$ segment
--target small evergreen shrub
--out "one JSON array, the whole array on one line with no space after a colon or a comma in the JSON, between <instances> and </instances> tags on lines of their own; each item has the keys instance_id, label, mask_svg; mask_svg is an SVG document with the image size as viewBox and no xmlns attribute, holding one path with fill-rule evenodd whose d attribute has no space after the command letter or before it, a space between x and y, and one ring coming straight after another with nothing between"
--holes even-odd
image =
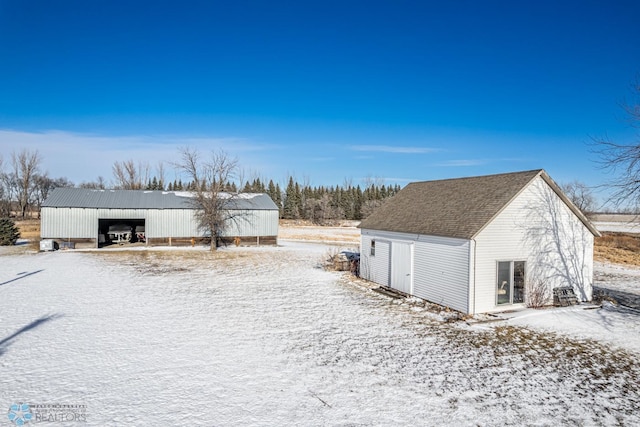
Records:
<instances>
[{"instance_id":1,"label":"small evergreen shrub","mask_svg":"<svg viewBox=\"0 0 640 427\"><path fill-rule=\"evenodd\" d=\"M0 246L4 246L15 245L17 240L21 236L19 230L15 224L14 221L9 218L0 218Z\"/></svg>"}]
</instances>

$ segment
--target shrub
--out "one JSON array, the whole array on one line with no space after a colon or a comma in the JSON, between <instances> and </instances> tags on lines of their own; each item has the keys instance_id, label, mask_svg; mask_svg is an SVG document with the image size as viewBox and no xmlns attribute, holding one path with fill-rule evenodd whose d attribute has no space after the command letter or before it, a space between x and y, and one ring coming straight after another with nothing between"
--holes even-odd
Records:
<instances>
[{"instance_id":1,"label":"shrub","mask_svg":"<svg viewBox=\"0 0 640 427\"><path fill-rule=\"evenodd\" d=\"M20 236L19 230L13 221L9 218L0 218L0 246L15 245L17 240Z\"/></svg>"},{"instance_id":2,"label":"shrub","mask_svg":"<svg viewBox=\"0 0 640 427\"><path fill-rule=\"evenodd\" d=\"M550 304L551 297L552 293L545 282L545 281L538 279L533 279L535 280L528 281L526 289L526 303L527 307L534 308L540 308Z\"/></svg>"}]
</instances>

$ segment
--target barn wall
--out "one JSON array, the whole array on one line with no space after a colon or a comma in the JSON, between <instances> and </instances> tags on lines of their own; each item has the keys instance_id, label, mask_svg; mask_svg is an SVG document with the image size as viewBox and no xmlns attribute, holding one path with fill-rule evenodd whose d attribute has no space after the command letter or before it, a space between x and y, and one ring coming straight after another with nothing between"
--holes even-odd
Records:
<instances>
[{"instance_id":1,"label":"barn wall","mask_svg":"<svg viewBox=\"0 0 640 427\"><path fill-rule=\"evenodd\" d=\"M258 236L277 236L279 223L279 212L276 210L238 210L228 212L231 219L227 222L227 226L222 235L225 236L237 236L241 237Z\"/></svg>"},{"instance_id":2,"label":"barn wall","mask_svg":"<svg viewBox=\"0 0 640 427\"><path fill-rule=\"evenodd\" d=\"M201 237L205 235L198 227L197 219L194 218L193 211L188 209L158 209L156 210L147 210L147 215L145 225L145 233L148 238L162 238L169 237L180 238Z\"/></svg>"},{"instance_id":3,"label":"barn wall","mask_svg":"<svg viewBox=\"0 0 640 427\"><path fill-rule=\"evenodd\" d=\"M497 261L526 261L525 283L530 284L537 280L545 283L549 289L559 286L573 286L580 300L586 301L591 300L592 294L593 266L593 235L546 183L542 178L538 177L528 186L484 229L476 236L476 253L475 312L487 312L505 310L510 306L496 305Z\"/></svg>"},{"instance_id":4,"label":"barn wall","mask_svg":"<svg viewBox=\"0 0 640 427\"><path fill-rule=\"evenodd\" d=\"M75 239L95 239L97 235L98 225L97 217L95 209L70 208L63 208L43 207L41 210L41 238L64 239L70 238Z\"/></svg>"},{"instance_id":5,"label":"barn wall","mask_svg":"<svg viewBox=\"0 0 640 427\"><path fill-rule=\"evenodd\" d=\"M180 238L201 237L206 234L199 229L197 220L190 209L108 209L43 207L41 214L41 237L55 239L82 239L89 238L94 239L98 236L98 219L145 219L145 232L148 238L160 238L171 237ZM225 232L223 236L277 236L278 230L278 210L262 210L260 211L240 211L232 213L239 219L231 222L231 227Z\"/></svg>"}]
</instances>

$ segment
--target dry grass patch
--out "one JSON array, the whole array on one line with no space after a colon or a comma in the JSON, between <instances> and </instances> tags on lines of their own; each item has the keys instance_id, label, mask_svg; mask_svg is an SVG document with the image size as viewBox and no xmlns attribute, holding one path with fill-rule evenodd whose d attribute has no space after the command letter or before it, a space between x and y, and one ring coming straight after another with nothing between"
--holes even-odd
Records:
<instances>
[{"instance_id":1,"label":"dry grass patch","mask_svg":"<svg viewBox=\"0 0 640 427\"><path fill-rule=\"evenodd\" d=\"M629 265L640 266L640 235L627 233L607 233L595 239L594 250L594 256L596 260Z\"/></svg>"},{"instance_id":2,"label":"dry grass patch","mask_svg":"<svg viewBox=\"0 0 640 427\"><path fill-rule=\"evenodd\" d=\"M249 263L255 265L271 262L264 259L265 253L236 250L229 251L225 250L212 251L202 250L183 250L177 249L171 250L153 249L140 251L133 250L91 251L92 255L99 256L108 262L113 262L125 266L133 267L136 271L146 274L163 274L167 273L193 271L199 269L228 269Z\"/></svg>"},{"instance_id":3,"label":"dry grass patch","mask_svg":"<svg viewBox=\"0 0 640 427\"><path fill-rule=\"evenodd\" d=\"M639 392L640 366L635 355L623 349L611 348L601 343L592 340L567 337L553 332L538 332L525 328L509 326L499 326L490 331L473 334L468 334L463 331L441 328L442 332L460 345L468 345L477 349L490 351L496 358L508 358L518 354L531 366L544 366L553 368L560 374L571 376L570 370L580 372L583 377L583 386L586 390L591 387L602 387L602 380L610 387L614 388L624 384L633 393Z\"/></svg>"},{"instance_id":4,"label":"dry grass patch","mask_svg":"<svg viewBox=\"0 0 640 427\"><path fill-rule=\"evenodd\" d=\"M178 249L170 250L159 249L143 250L125 250L105 250L91 251L92 254L136 261L157 260L162 260L174 262L178 261L183 262L205 262L243 258L249 255L241 251L230 251L220 250L216 251L198 250L182 250Z\"/></svg>"},{"instance_id":5,"label":"dry grass patch","mask_svg":"<svg viewBox=\"0 0 640 427\"><path fill-rule=\"evenodd\" d=\"M15 223L20 231L20 238L30 240L40 240L40 220L36 219L26 219L24 220L16 220Z\"/></svg>"},{"instance_id":6,"label":"dry grass patch","mask_svg":"<svg viewBox=\"0 0 640 427\"><path fill-rule=\"evenodd\" d=\"M130 250L108 251L92 251L87 253L101 258L106 263L134 271L136 275L172 277L184 277L184 275L214 273L240 275L247 269L272 266L277 263L287 262L285 257L275 260L272 253L266 252L239 249L229 250L220 250L212 252L205 250L173 250L154 249L141 251Z\"/></svg>"}]
</instances>

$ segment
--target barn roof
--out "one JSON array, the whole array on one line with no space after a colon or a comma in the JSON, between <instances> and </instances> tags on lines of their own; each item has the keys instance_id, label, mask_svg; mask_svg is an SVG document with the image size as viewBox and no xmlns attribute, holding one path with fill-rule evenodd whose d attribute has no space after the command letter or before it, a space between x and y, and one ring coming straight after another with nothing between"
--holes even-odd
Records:
<instances>
[{"instance_id":1,"label":"barn roof","mask_svg":"<svg viewBox=\"0 0 640 427\"><path fill-rule=\"evenodd\" d=\"M387 231L472 239L489 223L531 182L539 176L549 185L594 235L598 236L599 232L584 215L566 196L543 169L528 171L473 177L410 183L397 194L380 207L370 216L361 222L360 228Z\"/></svg>"},{"instance_id":2,"label":"barn roof","mask_svg":"<svg viewBox=\"0 0 640 427\"><path fill-rule=\"evenodd\" d=\"M77 188L55 188L42 205L42 207L96 208L119 209L193 209L193 194L188 192L126 190L101 190ZM269 196L263 193L241 193L231 199L228 209L267 210L277 210L278 208ZM228 193L221 193L219 197L230 197Z\"/></svg>"}]
</instances>

